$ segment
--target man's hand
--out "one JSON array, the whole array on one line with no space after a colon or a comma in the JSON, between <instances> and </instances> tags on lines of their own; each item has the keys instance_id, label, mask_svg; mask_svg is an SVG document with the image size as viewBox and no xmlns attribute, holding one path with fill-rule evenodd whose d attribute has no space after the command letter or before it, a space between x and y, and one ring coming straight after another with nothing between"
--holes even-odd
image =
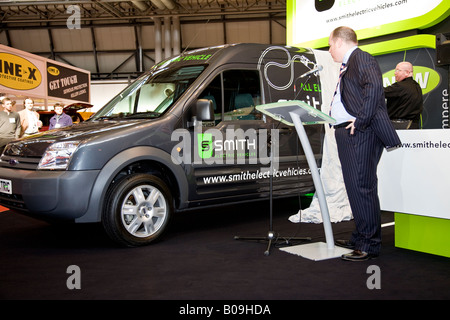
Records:
<instances>
[{"instance_id":1,"label":"man's hand","mask_svg":"<svg viewBox=\"0 0 450 320\"><path fill-rule=\"evenodd\" d=\"M355 128L354 124L355 120L352 120L350 124L348 126L347 125L345 129L350 129L350 134L353 135L355 130Z\"/></svg>"}]
</instances>

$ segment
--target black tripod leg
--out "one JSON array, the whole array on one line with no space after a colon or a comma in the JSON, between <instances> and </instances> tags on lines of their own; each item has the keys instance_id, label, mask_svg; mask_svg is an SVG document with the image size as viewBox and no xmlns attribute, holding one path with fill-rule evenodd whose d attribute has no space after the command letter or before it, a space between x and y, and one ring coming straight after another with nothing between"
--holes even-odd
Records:
<instances>
[{"instance_id":1,"label":"black tripod leg","mask_svg":"<svg viewBox=\"0 0 450 320\"><path fill-rule=\"evenodd\" d=\"M268 245L266 251L264 253L265 257L266 256L270 255L270 249L272 245L272 241L274 237L274 235L272 231L269 231L267 238L268 240Z\"/></svg>"}]
</instances>

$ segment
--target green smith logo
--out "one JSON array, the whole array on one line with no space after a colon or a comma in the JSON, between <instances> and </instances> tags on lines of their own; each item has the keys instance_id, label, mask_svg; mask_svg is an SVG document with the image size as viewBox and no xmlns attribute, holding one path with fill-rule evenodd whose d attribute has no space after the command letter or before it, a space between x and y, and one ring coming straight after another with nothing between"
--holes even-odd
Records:
<instances>
[{"instance_id":1,"label":"green smith logo","mask_svg":"<svg viewBox=\"0 0 450 320\"><path fill-rule=\"evenodd\" d=\"M257 142L255 137L233 136L224 140L215 134L213 139L213 133L204 132L206 133L197 133L198 154L201 159L209 159L212 157L223 157L227 158L231 156L248 157L256 155ZM253 134L252 130L251 134Z\"/></svg>"},{"instance_id":2,"label":"green smith logo","mask_svg":"<svg viewBox=\"0 0 450 320\"><path fill-rule=\"evenodd\" d=\"M210 133L203 133L197 135L198 139L198 149L199 157L202 159L208 159L212 157L213 152L214 148L213 147L212 134Z\"/></svg>"},{"instance_id":3,"label":"green smith logo","mask_svg":"<svg viewBox=\"0 0 450 320\"><path fill-rule=\"evenodd\" d=\"M426 67L420 66L414 66L414 71L413 78L420 86L422 90L422 94L426 94L430 92L439 86L441 79L439 73L432 69ZM395 70L391 70L383 74L383 83L384 87L392 85L395 81L395 73L394 75Z\"/></svg>"},{"instance_id":4,"label":"green smith logo","mask_svg":"<svg viewBox=\"0 0 450 320\"><path fill-rule=\"evenodd\" d=\"M268 153L267 143L269 134L272 140L272 150L274 157L275 169L277 164L279 137L279 129L272 129L269 133L267 129L258 129L250 128L244 131L243 129L235 129L232 125L223 132L214 128L210 128L203 132L201 123L194 128L194 135L191 131L184 129L177 129L172 132L171 137L171 141L179 141L172 149L171 156L174 163L179 164L223 164L225 160L226 164L234 163L241 164L245 163L254 164L259 163L264 164L268 164L270 160Z\"/></svg>"}]
</instances>

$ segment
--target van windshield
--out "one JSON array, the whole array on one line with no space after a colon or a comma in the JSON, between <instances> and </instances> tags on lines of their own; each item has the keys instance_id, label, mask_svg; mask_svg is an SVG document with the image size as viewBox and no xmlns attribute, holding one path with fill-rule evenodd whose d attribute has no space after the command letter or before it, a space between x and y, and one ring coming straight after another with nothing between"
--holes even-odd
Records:
<instances>
[{"instance_id":1,"label":"van windshield","mask_svg":"<svg viewBox=\"0 0 450 320\"><path fill-rule=\"evenodd\" d=\"M203 65L187 66L179 68L173 68L151 71L143 75L125 89L102 108L90 119L91 121L116 118L126 119L149 118L156 118L163 114L190 86L198 77L205 68L204 64Z\"/></svg>"}]
</instances>

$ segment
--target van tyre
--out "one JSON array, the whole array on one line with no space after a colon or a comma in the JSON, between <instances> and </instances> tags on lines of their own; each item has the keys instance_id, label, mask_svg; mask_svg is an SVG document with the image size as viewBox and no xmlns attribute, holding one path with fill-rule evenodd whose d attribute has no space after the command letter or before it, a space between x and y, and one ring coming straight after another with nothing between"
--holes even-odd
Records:
<instances>
[{"instance_id":1,"label":"van tyre","mask_svg":"<svg viewBox=\"0 0 450 320\"><path fill-rule=\"evenodd\" d=\"M105 209L103 213L102 223L106 232L113 240L122 245L131 247L146 245L156 240L162 235L166 228L173 211L173 204L172 197L166 185L162 180L155 176L147 174L132 174L120 180L111 188L106 199Z\"/></svg>"}]
</instances>

